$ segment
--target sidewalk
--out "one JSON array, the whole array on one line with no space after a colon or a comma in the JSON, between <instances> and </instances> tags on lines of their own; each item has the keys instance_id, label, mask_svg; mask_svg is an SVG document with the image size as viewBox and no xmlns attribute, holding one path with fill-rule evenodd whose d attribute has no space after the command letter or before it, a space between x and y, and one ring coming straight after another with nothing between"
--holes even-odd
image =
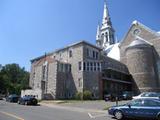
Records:
<instances>
[{"instance_id":1,"label":"sidewalk","mask_svg":"<svg viewBox=\"0 0 160 120\"><path fill-rule=\"evenodd\" d=\"M103 109L116 105L116 103L114 102L109 102L111 101L106 102L102 100L90 101L73 101L69 102L68 100L68 102L64 101L57 101L51 100L53 101L42 101L40 104L44 106L57 108L58 109L64 109L72 111L85 112L93 112L106 113L107 111ZM120 106L120 104L124 104L129 101L120 101L118 102Z\"/></svg>"}]
</instances>

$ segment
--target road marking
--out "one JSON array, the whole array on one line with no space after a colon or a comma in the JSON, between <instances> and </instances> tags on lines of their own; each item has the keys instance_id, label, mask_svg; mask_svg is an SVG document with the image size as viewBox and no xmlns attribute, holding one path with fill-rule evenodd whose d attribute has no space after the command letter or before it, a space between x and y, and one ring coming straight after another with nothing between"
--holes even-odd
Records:
<instances>
[{"instance_id":1,"label":"road marking","mask_svg":"<svg viewBox=\"0 0 160 120\"><path fill-rule=\"evenodd\" d=\"M103 117L108 115L105 114L102 114L93 116L91 113L88 113L88 116L92 119L99 117Z\"/></svg>"},{"instance_id":2,"label":"road marking","mask_svg":"<svg viewBox=\"0 0 160 120\"><path fill-rule=\"evenodd\" d=\"M13 114L2 111L0 111L0 113L1 113L8 116L15 118L18 120L24 120L24 119Z\"/></svg>"}]
</instances>

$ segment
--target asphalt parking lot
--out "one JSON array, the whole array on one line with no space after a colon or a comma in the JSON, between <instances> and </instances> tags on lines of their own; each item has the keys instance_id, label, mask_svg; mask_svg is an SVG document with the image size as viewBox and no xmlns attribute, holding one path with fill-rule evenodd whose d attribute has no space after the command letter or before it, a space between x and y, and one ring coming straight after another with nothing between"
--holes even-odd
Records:
<instances>
[{"instance_id":1,"label":"asphalt parking lot","mask_svg":"<svg viewBox=\"0 0 160 120\"><path fill-rule=\"evenodd\" d=\"M105 106L111 105L115 105L115 102L96 101L91 101L73 102L69 103L55 104L43 103L39 106L29 106L19 105L15 103L9 103L1 100L0 103L0 120L42 120L54 120L52 119L59 120L92 120L90 119L99 120L110 120L115 119L108 115L106 110L102 110L106 107ZM126 102L127 101L122 101L118 104L122 104Z\"/></svg>"}]
</instances>

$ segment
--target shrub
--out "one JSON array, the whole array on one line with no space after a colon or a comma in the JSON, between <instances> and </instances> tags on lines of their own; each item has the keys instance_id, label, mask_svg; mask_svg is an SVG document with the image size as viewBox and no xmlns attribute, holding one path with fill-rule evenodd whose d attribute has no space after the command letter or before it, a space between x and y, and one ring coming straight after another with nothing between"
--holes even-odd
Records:
<instances>
[{"instance_id":1,"label":"shrub","mask_svg":"<svg viewBox=\"0 0 160 120\"><path fill-rule=\"evenodd\" d=\"M92 94L89 90L85 90L83 94L83 99L86 100L91 100L92 98Z\"/></svg>"},{"instance_id":2,"label":"shrub","mask_svg":"<svg viewBox=\"0 0 160 120\"><path fill-rule=\"evenodd\" d=\"M92 100L92 94L89 90L85 90L82 94L82 92L77 92L75 96L75 99L78 100Z\"/></svg>"},{"instance_id":3,"label":"shrub","mask_svg":"<svg viewBox=\"0 0 160 120\"><path fill-rule=\"evenodd\" d=\"M81 92L77 92L75 95L75 99L78 100L83 100L83 93Z\"/></svg>"}]
</instances>

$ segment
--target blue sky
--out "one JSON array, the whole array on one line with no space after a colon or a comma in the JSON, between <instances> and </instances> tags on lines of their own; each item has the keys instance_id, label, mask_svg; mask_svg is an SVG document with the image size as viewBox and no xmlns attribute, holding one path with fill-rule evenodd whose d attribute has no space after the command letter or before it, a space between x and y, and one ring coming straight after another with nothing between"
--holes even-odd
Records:
<instances>
[{"instance_id":1,"label":"blue sky","mask_svg":"<svg viewBox=\"0 0 160 120\"><path fill-rule=\"evenodd\" d=\"M18 63L21 67L25 67L29 72L30 68L30 59L34 58L56 49L64 47L64 46L81 40L85 40L91 43L95 44L95 40L96 30L98 22L102 20L104 0L0 0L0 57L0 64L4 65L10 63ZM116 35L119 40L123 38L130 26L133 20L137 20L147 26L156 31L160 31L160 0L107 0L109 10L113 26L116 31Z\"/></svg>"}]
</instances>

